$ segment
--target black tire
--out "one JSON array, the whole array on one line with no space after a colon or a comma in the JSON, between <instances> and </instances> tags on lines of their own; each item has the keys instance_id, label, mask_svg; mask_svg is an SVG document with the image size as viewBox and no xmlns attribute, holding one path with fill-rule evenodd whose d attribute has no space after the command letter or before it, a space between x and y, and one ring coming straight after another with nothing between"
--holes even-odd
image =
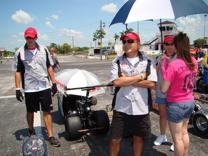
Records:
<instances>
[{"instance_id":1,"label":"black tire","mask_svg":"<svg viewBox=\"0 0 208 156\"><path fill-rule=\"evenodd\" d=\"M94 111L92 115L92 119L95 123L95 128L96 128L98 129L94 132L97 134L106 134L108 132L109 128L109 119L107 114L106 111L102 110L98 110L100 111Z\"/></svg>"},{"instance_id":2,"label":"black tire","mask_svg":"<svg viewBox=\"0 0 208 156\"><path fill-rule=\"evenodd\" d=\"M207 117L203 114L202 113L198 113L194 115L193 118L193 124L194 128L198 134L203 135L203 136L208 134L208 121Z\"/></svg>"},{"instance_id":3,"label":"black tire","mask_svg":"<svg viewBox=\"0 0 208 156\"><path fill-rule=\"evenodd\" d=\"M66 117L65 122L65 127L67 135L67 137L69 140L73 140L80 139L82 136L82 134L78 131L82 129L82 125L81 120L79 116L72 116L70 117Z\"/></svg>"},{"instance_id":4,"label":"black tire","mask_svg":"<svg viewBox=\"0 0 208 156\"><path fill-rule=\"evenodd\" d=\"M201 78L197 80L196 85L197 91L201 93L205 93L206 91L206 86L203 80L203 78Z\"/></svg>"}]
</instances>

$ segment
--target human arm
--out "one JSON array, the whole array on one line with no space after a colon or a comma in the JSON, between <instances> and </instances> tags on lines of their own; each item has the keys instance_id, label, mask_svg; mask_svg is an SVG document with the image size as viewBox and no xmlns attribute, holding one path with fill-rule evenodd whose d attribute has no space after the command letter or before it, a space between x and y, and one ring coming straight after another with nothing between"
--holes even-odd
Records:
<instances>
[{"instance_id":1,"label":"human arm","mask_svg":"<svg viewBox=\"0 0 208 156\"><path fill-rule=\"evenodd\" d=\"M139 81L133 84L134 86L144 88L148 88L155 89L156 87L156 82L155 81L145 80L141 80L143 81Z\"/></svg>"},{"instance_id":2,"label":"human arm","mask_svg":"<svg viewBox=\"0 0 208 156\"><path fill-rule=\"evenodd\" d=\"M132 85L137 82L142 80L143 79L143 75L141 73L133 76L126 76L126 75L122 73L121 77L119 77L113 81L112 81L114 86L119 87L123 87L127 86Z\"/></svg>"},{"instance_id":3,"label":"human arm","mask_svg":"<svg viewBox=\"0 0 208 156\"><path fill-rule=\"evenodd\" d=\"M54 71L52 67L53 66L49 66L48 68L48 72L50 79L53 85L54 84L56 83Z\"/></svg>"},{"instance_id":4,"label":"human arm","mask_svg":"<svg viewBox=\"0 0 208 156\"><path fill-rule=\"evenodd\" d=\"M170 85L170 82L166 80L162 79L160 87L161 92L165 94L168 90Z\"/></svg>"}]
</instances>

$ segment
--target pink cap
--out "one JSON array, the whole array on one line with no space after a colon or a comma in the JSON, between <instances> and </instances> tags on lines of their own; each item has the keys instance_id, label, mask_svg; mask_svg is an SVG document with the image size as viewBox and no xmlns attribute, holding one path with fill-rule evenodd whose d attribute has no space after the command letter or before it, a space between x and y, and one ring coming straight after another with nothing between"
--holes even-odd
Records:
<instances>
[{"instance_id":1,"label":"pink cap","mask_svg":"<svg viewBox=\"0 0 208 156\"><path fill-rule=\"evenodd\" d=\"M127 32L123 34L120 38L120 40L123 40L127 37L130 39L139 41L140 43L140 38L138 34L134 32Z\"/></svg>"},{"instance_id":2,"label":"pink cap","mask_svg":"<svg viewBox=\"0 0 208 156\"><path fill-rule=\"evenodd\" d=\"M24 33L24 37L27 38L27 37L36 38L37 36L37 32L35 28L31 27L30 27L26 29Z\"/></svg>"},{"instance_id":3,"label":"pink cap","mask_svg":"<svg viewBox=\"0 0 208 156\"><path fill-rule=\"evenodd\" d=\"M164 37L164 43L173 43L174 41L174 35L168 35Z\"/></svg>"}]
</instances>

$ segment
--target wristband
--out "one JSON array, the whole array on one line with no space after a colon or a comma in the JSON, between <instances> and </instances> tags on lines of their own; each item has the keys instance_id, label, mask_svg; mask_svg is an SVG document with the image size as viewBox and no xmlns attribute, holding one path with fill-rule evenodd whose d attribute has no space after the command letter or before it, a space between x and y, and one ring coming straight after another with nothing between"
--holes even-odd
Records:
<instances>
[{"instance_id":1,"label":"wristband","mask_svg":"<svg viewBox=\"0 0 208 156\"><path fill-rule=\"evenodd\" d=\"M16 88L16 90L21 90L21 88Z\"/></svg>"}]
</instances>

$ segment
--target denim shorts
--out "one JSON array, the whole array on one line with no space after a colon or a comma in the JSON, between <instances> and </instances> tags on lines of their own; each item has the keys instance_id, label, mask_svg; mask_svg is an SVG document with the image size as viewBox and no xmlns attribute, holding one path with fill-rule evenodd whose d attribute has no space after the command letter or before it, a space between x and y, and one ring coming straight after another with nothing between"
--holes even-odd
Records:
<instances>
[{"instance_id":1,"label":"denim shorts","mask_svg":"<svg viewBox=\"0 0 208 156\"><path fill-rule=\"evenodd\" d=\"M190 118L191 115L193 111L194 107L194 100L190 100L192 101L178 102L168 102L167 107L166 105L167 113L167 120L171 122L178 123L182 121L183 119L187 119Z\"/></svg>"},{"instance_id":2,"label":"denim shorts","mask_svg":"<svg viewBox=\"0 0 208 156\"><path fill-rule=\"evenodd\" d=\"M167 102L166 98L164 98L156 97L155 103L156 102L158 104L163 104L161 105L167 104Z\"/></svg>"}]
</instances>

